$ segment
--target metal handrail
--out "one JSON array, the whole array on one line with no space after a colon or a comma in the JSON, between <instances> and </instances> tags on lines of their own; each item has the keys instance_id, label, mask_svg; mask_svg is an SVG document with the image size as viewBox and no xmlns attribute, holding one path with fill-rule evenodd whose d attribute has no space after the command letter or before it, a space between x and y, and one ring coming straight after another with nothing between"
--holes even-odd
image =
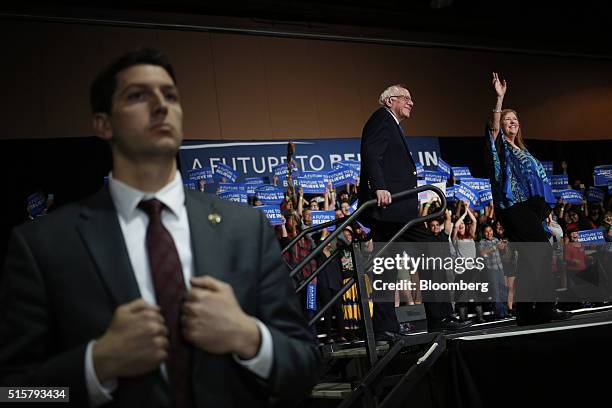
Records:
<instances>
[{"instance_id":1,"label":"metal handrail","mask_svg":"<svg viewBox=\"0 0 612 408\"><path fill-rule=\"evenodd\" d=\"M301 232L283 251L283 253L296 243L306 233L320 230L329 226L343 221L320 245L307 256L290 272L290 276L292 277L305 266L328 244L340 234L342 230L360 215L364 210L377 204L377 199L371 199L361 205L348 217L311 227ZM438 187L431 185L425 185L393 194L391 197L392 202L391 205L398 200L423 191L432 191L439 196L441 204L441 210L423 217L418 217L411 220L391 238L375 256L379 256L390 244L409 228L417 223L440 217L444 212L446 208L446 198L444 194Z\"/></svg>"},{"instance_id":2,"label":"metal handrail","mask_svg":"<svg viewBox=\"0 0 612 408\"><path fill-rule=\"evenodd\" d=\"M444 194L438 187L431 185L425 185L412 189L408 190L392 195L392 205L394 200L400 199L424 191L432 190L439 196L441 204L440 210L426 216L421 216L407 222L370 260L364 269L366 271L371 267L374 259L382 254L388 247L393 242L406 230L417 223L440 217L444 212L446 208L446 198ZM299 264L290 272L291 278L317 255L327 244L339 234L342 229L356 218L364 209L372 206L377 203L376 198L368 201L361 206L352 214L349 217L312 227L304 231L312 232L326 227L326 224L335 224L341 220L345 220L340 227L339 227L331 234ZM352 276L344 285L332 298L328 303L320 308L317 313L308 323L309 326L317 322L326 311L342 296L346 293L355 282L355 280ZM286 248L287 249L291 248L291 244Z\"/></svg>"},{"instance_id":3,"label":"metal handrail","mask_svg":"<svg viewBox=\"0 0 612 408\"><path fill-rule=\"evenodd\" d=\"M330 255L311 275L309 275L307 279L301 283L299 287L294 291L298 293L306 287L326 266L338 257L340 253L339 251L336 251Z\"/></svg>"},{"instance_id":4,"label":"metal handrail","mask_svg":"<svg viewBox=\"0 0 612 408\"><path fill-rule=\"evenodd\" d=\"M309 327L315 324L327 310L339 300L351 287L358 278L359 282L361 309L364 314L364 330L366 334L366 351L371 365L371 369L367 376L367 380L359 387L340 406L350 406L364 394L371 395L370 383L376 379L380 373L405 345L408 339L401 340L393 346L388 354L382 360L377 362L377 353L375 345L375 339L369 313L367 302L368 295L365 291L363 274L371 268L375 258L379 256L397 239L408 229L419 222L424 222L442 216L446 210L446 198L443 192L435 186L427 185L415 188L391 195L392 203L408 196L416 194L422 191L432 191L439 197L441 205L440 209L434 213L424 216L419 216L407 222L369 261L364 268L358 259L355 264L355 270L353 276L346 281L344 285L316 314L308 323ZM345 219L337 229L295 267L290 273L292 277L307 264L333 239L342 231L344 227L356 219L361 212L377 203L375 198L362 204L355 212ZM418 379L420 374L426 369L422 368L415 373L414 367L401 377L399 384L411 387ZM322 224L308 229L292 241L284 250L288 250L307 233L325 228L329 225L336 225L341 220L336 220L326 225ZM392 391L395 395L401 395L400 385L395 385ZM436 353L436 359L441 352L439 348L433 347L430 354ZM352 262L356 262L355 243L352 252ZM423 366L432 364L429 359L423 359L428 364L419 364ZM390 404L388 397L382 404ZM318 268L315 273L319 273L322 268ZM309 277L311 281L315 277ZM367 402L365 406L371 406ZM306 285L302 284L301 289Z\"/></svg>"},{"instance_id":5,"label":"metal handrail","mask_svg":"<svg viewBox=\"0 0 612 408\"><path fill-rule=\"evenodd\" d=\"M281 250L281 254L283 254L296 244L302 237L306 235L323 229L332 226L334 226L341 222L345 218L341 218L334 220L313 226L311 226L303 230L287 244L287 246Z\"/></svg>"},{"instance_id":6,"label":"metal handrail","mask_svg":"<svg viewBox=\"0 0 612 408\"><path fill-rule=\"evenodd\" d=\"M338 408L348 408L353 406L372 385L376 380L383 370L404 347L427 343L434 341L440 337L440 334L434 333L428 333L424 335L427 340L420 342L418 337L404 337L394 344L381 360L379 360L353 389L352 393L344 399Z\"/></svg>"}]
</instances>

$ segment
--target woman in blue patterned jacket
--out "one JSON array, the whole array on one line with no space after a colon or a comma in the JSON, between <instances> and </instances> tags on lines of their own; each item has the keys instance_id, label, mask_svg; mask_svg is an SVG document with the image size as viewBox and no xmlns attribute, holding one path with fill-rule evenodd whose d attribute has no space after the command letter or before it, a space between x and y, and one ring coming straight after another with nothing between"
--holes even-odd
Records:
<instances>
[{"instance_id":1,"label":"woman in blue patterned jacket","mask_svg":"<svg viewBox=\"0 0 612 408\"><path fill-rule=\"evenodd\" d=\"M500 80L497 73L493 73L492 83L496 96L496 101L486 133L490 162L491 180L495 211L505 228L510 241L516 243L513 247L519 251L519 262L515 286L517 303L515 307L518 325L538 324L568 317L569 315L554 308L552 264L552 251L542 224L552 209L548 205L556 203L550 185L542 164L527 150L523 140L520 125L516 111L509 109L502 110L503 101L507 88L506 80Z\"/></svg>"}]
</instances>

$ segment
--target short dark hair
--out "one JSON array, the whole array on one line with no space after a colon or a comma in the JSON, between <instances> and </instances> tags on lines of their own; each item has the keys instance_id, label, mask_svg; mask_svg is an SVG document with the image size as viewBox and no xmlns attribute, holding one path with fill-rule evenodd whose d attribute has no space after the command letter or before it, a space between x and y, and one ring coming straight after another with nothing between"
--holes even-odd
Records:
<instances>
[{"instance_id":1,"label":"short dark hair","mask_svg":"<svg viewBox=\"0 0 612 408\"><path fill-rule=\"evenodd\" d=\"M110 113L112 106L112 98L117 86L117 82L116 78L118 73L125 69L135 65L139 65L143 64L160 66L165 69L173 80L176 85L177 82L173 68L167 56L161 51L156 49L143 47L126 53L113 60L105 69L98 74L90 86L90 105L93 113L101 112Z\"/></svg>"},{"instance_id":2,"label":"short dark hair","mask_svg":"<svg viewBox=\"0 0 612 408\"><path fill-rule=\"evenodd\" d=\"M442 218L434 218L430 220L429 219L428 224L431 225L431 221L432 222L436 221L437 222L441 225L445 224L444 223L444 219Z\"/></svg>"}]
</instances>

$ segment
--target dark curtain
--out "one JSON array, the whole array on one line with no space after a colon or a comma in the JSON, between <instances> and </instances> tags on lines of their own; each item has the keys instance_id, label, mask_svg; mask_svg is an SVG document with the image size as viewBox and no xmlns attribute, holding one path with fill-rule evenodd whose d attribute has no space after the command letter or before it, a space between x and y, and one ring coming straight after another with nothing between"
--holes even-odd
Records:
<instances>
[{"instance_id":1,"label":"dark curtain","mask_svg":"<svg viewBox=\"0 0 612 408\"><path fill-rule=\"evenodd\" d=\"M9 140L0 141L0 165L4 180L3 205L0 229L0 259L3 264L8 238L13 227L27 220L26 196L39 190L45 193L54 193L55 207L80 199L100 189L103 185L103 179L111 168L112 160L109 145L95 137L76 138Z\"/></svg>"}]
</instances>

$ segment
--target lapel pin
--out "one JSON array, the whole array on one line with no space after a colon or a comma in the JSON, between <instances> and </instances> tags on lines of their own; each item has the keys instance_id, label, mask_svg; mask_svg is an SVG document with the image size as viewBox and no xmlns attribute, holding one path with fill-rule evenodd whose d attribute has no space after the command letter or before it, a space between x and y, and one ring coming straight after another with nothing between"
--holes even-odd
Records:
<instances>
[{"instance_id":1,"label":"lapel pin","mask_svg":"<svg viewBox=\"0 0 612 408\"><path fill-rule=\"evenodd\" d=\"M208 215L208 220L213 226L218 224L220 223L222 218L221 217L219 214L215 213L212 213Z\"/></svg>"}]
</instances>

